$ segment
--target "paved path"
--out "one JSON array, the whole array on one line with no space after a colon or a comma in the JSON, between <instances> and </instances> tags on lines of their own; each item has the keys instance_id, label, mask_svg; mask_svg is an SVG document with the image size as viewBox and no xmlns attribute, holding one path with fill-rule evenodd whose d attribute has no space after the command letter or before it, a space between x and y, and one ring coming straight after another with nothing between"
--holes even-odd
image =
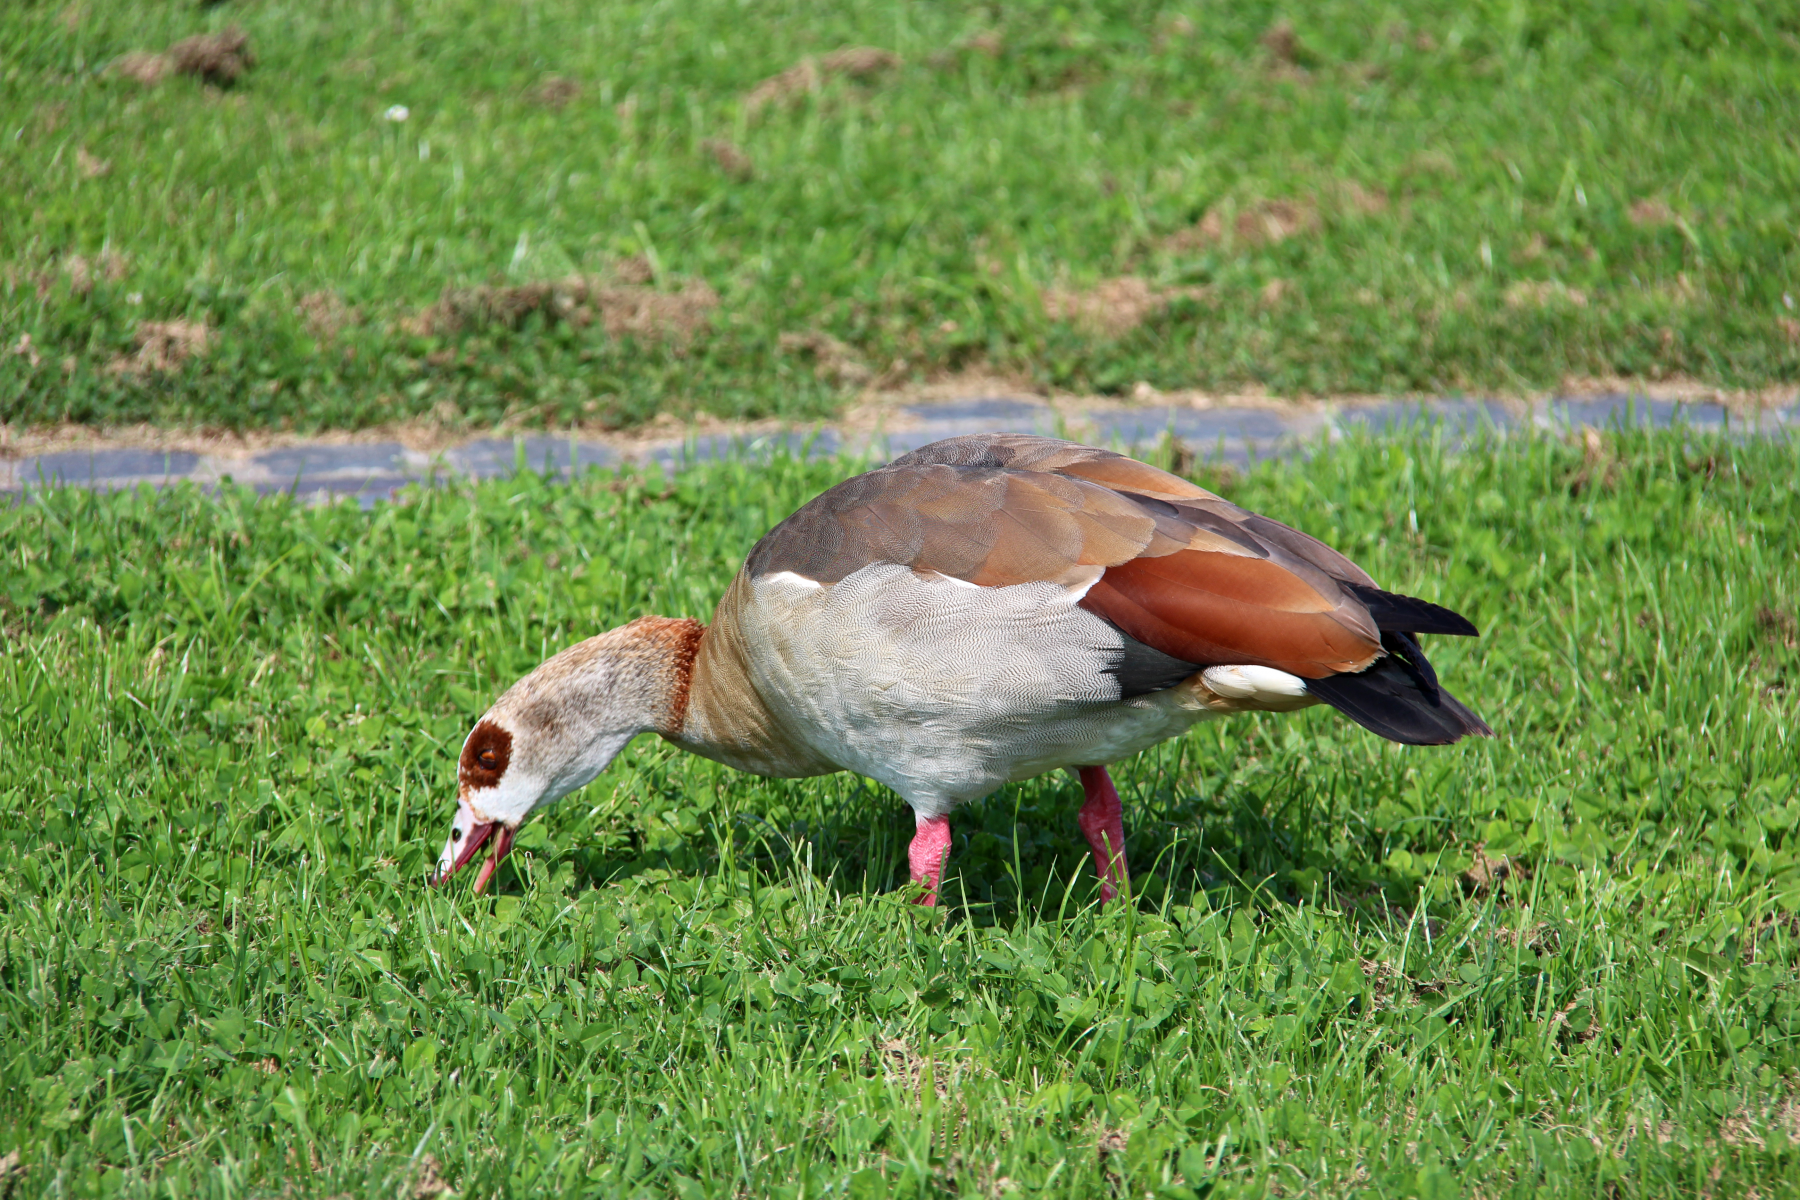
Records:
<instances>
[{"instance_id":1,"label":"paved path","mask_svg":"<svg viewBox=\"0 0 1800 1200\"><path fill-rule=\"evenodd\" d=\"M687 464L732 456L762 457L782 449L819 456L849 450L884 459L952 435L997 430L1057 433L1059 419L1067 433L1099 445L1147 448L1169 431L1202 457L1239 464L1297 453L1318 440L1363 428L1386 434L1424 422L1442 424L1448 436L1462 437L1486 427L1570 429L1632 423L1767 435L1800 434L1800 404L1764 410L1751 420L1714 403L1689 403L1621 395L1554 401L1528 411L1494 401L1391 402L1312 410L1254 407L1199 408L1160 406L1067 410L1029 399L979 396L900 408L894 432L849 435L828 424L802 431L755 435L710 435L646 444L626 453L598 440L548 434L479 438L433 454L410 450L398 442L304 444L234 455L122 448L62 451L0 460L0 492L64 485L117 488L191 481L205 486L229 479L267 492L289 491L314 500L353 495L366 507L410 484L448 478L485 478L510 475L522 467L559 474L634 460L676 470Z\"/></svg>"}]
</instances>

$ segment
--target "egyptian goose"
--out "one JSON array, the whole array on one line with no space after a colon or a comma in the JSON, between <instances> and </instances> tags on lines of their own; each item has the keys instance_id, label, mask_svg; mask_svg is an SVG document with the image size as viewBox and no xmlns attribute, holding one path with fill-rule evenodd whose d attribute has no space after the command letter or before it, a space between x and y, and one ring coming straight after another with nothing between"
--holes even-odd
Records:
<instances>
[{"instance_id":1,"label":"egyptian goose","mask_svg":"<svg viewBox=\"0 0 1800 1200\"><path fill-rule=\"evenodd\" d=\"M892 787L917 814L909 864L923 903L932 904L951 841L949 813L1007 784L1062 767L1077 771L1087 797L1077 820L1093 851L1103 901L1128 880L1120 800L1105 767L1214 716L1243 711L1291 711L1323 701L1378 735L1407 744L1446 744L1490 728L1440 686L1417 634L1477 635L1473 624L1445 607L1380 590L1365 572L1318 540L1239 507L1183 479L1119 454L1045 437L991 433L940 440L825 491L757 543L718 606L713 623L647 616L563 650L508 689L472 729L460 754L457 816L436 872L441 883L492 843L475 888L485 887L529 814L592 781L638 733L655 732L684 749L755 774L793 778L853 770Z\"/></svg>"}]
</instances>

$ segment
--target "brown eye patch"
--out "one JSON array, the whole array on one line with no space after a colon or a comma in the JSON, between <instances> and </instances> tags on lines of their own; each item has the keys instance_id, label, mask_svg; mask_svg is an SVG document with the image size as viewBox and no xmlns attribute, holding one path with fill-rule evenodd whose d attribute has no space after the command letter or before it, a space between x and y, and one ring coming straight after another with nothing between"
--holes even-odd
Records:
<instances>
[{"instance_id":1,"label":"brown eye patch","mask_svg":"<svg viewBox=\"0 0 1800 1200\"><path fill-rule=\"evenodd\" d=\"M459 779L462 784L475 788L487 788L497 785L505 771L509 760L512 738L508 731L489 721L483 719L474 729L465 744L459 765Z\"/></svg>"}]
</instances>

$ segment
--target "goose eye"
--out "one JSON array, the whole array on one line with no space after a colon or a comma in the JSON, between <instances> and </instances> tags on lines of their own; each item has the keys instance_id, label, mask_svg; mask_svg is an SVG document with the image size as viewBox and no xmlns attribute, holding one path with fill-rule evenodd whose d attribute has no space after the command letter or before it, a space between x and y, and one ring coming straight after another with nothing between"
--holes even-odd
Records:
<instances>
[{"instance_id":1,"label":"goose eye","mask_svg":"<svg viewBox=\"0 0 1800 1200\"><path fill-rule=\"evenodd\" d=\"M498 770L498 757L492 749L483 749L477 755L477 761L483 769L490 771Z\"/></svg>"}]
</instances>

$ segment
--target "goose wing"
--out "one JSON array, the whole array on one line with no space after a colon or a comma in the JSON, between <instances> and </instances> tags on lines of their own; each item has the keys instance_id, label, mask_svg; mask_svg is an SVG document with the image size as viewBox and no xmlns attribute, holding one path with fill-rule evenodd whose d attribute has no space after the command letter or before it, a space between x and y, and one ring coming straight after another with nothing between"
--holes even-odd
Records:
<instances>
[{"instance_id":1,"label":"goose wing","mask_svg":"<svg viewBox=\"0 0 1800 1200\"><path fill-rule=\"evenodd\" d=\"M1476 634L1470 622L1443 607L1382 591L1356 564L1314 538L1233 504L1179 477L1118 454L1052 438L994 433L938 441L832 488L796 512L756 545L745 565L750 577L787 571L827 586L872 563L896 563L988 588L1042 580L1086 588L1082 605L1176 669L1159 672L1170 684L1182 677L1179 666L1254 665L1278 669L1307 681L1307 689L1382 736L1410 742L1443 742L1488 728L1440 688L1415 639L1418 633Z\"/></svg>"}]
</instances>

